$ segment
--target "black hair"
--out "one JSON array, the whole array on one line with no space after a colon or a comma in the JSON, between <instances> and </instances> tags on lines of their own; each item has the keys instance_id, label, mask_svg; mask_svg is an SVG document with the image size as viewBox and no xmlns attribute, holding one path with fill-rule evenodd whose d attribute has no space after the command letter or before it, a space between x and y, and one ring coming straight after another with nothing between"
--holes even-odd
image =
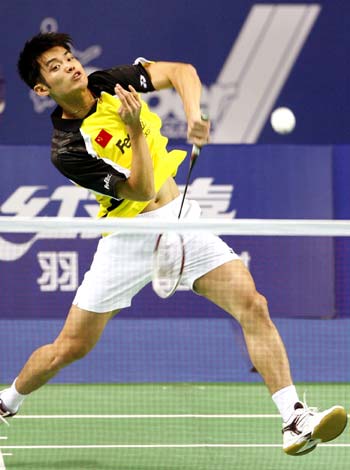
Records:
<instances>
[{"instance_id":1,"label":"black hair","mask_svg":"<svg viewBox=\"0 0 350 470\"><path fill-rule=\"evenodd\" d=\"M24 47L19 56L17 66L18 72L21 78L32 90L36 84L42 79L40 71L40 66L38 62L39 57L48 50L54 47L60 46L71 52L71 46L72 42L71 38L68 34L62 33L48 32L50 33L39 33L31 39L26 42Z\"/></svg>"}]
</instances>

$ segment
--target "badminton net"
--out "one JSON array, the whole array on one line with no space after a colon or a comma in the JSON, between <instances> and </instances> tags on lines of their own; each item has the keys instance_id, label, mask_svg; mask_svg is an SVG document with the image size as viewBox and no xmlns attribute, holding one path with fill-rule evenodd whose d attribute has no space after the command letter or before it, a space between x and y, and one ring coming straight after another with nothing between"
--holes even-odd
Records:
<instances>
[{"instance_id":1,"label":"badminton net","mask_svg":"<svg viewBox=\"0 0 350 470\"><path fill-rule=\"evenodd\" d=\"M96 348L83 359L67 367L45 386L27 398L20 413L3 433L6 441L0 441L1 457L9 465L24 462L31 468L51 468L65 456L74 468L110 468L108 462L118 461L121 468L132 465L141 469L144 462L156 469L174 468L229 469L258 468L262 461L272 462L275 468L282 468L288 458L281 453L280 418L248 355L240 327L231 316L203 298L182 287L169 299L160 299L148 284L134 299L131 307L123 309L109 324ZM0 217L1 335L0 350L3 361L0 381L5 387L12 383L26 360L35 349L54 340L62 327L76 291L91 263L101 233L117 232L132 237L173 231L179 233L214 233L220 236L241 258L253 276L258 290L267 298L271 316L283 339L290 359L292 373L301 395L306 390L308 402L321 408L348 403L349 392L347 371L350 358L350 222L321 220L242 220L160 221L139 219L95 220L84 218L22 218ZM341 435L334 446L325 447L312 461L298 460L298 469L319 468L321 458L333 468L343 468L348 460L348 440Z\"/></svg>"}]
</instances>

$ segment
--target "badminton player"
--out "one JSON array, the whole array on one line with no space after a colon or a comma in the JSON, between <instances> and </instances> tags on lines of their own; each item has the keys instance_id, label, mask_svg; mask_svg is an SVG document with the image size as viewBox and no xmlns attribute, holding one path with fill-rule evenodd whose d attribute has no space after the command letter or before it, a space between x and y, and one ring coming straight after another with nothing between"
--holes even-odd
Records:
<instances>
[{"instance_id":1,"label":"badminton player","mask_svg":"<svg viewBox=\"0 0 350 470\"><path fill-rule=\"evenodd\" d=\"M99 217L140 217L147 223L148 217L177 218L181 199L174 179L177 169L186 156L181 150L167 151L167 139L160 134L161 121L139 97L139 93L173 87L181 98L188 125L188 141L201 147L209 141L209 122L201 119L200 102L201 84L194 66L182 63L152 62L141 59L132 64L95 72L88 77L83 67L71 52L71 37L61 33L38 34L27 42L19 57L18 66L20 76L31 89L40 96L48 96L56 101L57 107L53 113L52 161L58 170L73 182L92 191L100 205ZM262 377L281 415L283 424L283 449L287 454L300 455L313 451L318 443L335 439L346 426L347 414L342 406L334 406L322 412L311 411L299 398L291 377L287 355L278 332L270 317L266 300L256 289L251 275L237 255L218 237L210 234L194 235L184 235L186 248L186 263L182 282L198 294L219 306L238 321L242 328L250 357L254 366ZM83 357L95 346L110 319L122 309L130 306L132 299L151 279L151 259L156 235L136 235L110 234L100 240L91 266L78 289L62 330L52 344L47 344L34 351L10 387L0 393L0 409L3 419L15 415L26 397L49 381L64 367ZM196 201L186 201L183 210L183 217L199 217L200 209Z\"/></svg>"}]
</instances>

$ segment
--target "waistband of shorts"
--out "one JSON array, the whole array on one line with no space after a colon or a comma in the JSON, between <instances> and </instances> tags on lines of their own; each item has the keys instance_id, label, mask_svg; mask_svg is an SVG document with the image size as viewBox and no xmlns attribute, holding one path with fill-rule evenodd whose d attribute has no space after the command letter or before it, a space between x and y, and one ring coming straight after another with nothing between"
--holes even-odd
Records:
<instances>
[{"instance_id":1,"label":"waistband of shorts","mask_svg":"<svg viewBox=\"0 0 350 470\"><path fill-rule=\"evenodd\" d=\"M177 218L179 210L181 205L182 195L179 195L171 201L163 206L155 210L141 213L136 216L137 218L141 217L145 218L149 218L172 217ZM188 207L188 202L189 201L185 200L184 205L184 210L187 205Z\"/></svg>"}]
</instances>

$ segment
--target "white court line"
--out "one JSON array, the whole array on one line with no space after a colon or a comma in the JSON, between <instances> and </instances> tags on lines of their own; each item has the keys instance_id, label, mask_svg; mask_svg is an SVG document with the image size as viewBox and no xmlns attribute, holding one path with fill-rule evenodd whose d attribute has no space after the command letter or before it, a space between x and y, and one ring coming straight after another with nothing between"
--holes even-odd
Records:
<instances>
[{"instance_id":1,"label":"white court line","mask_svg":"<svg viewBox=\"0 0 350 470\"><path fill-rule=\"evenodd\" d=\"M0 470L6 470L5 461L4 463L3 454L0 449Z\"/></svg>"},{"instance_id":2,"label":"white court line","mask_svg":"<svg viewBox=\"0 0 350 470\"><path fill-rule=\"evenodd\" d=\"M189 419L193 418L216 419L251 419L258 418L262 419L281 418L279 414L110 414L106 415L96 414L79 414L75 415L16 415L11 419Z\"/></svg>"},{"instance_id":3,"label":"white court line","mask_svg":"<svg viewBox=\"0 0 350 470\"><path fill-rule=\"evenodd\" d=\"M75 415L16 415L11 419L194 419L247 419L281 419L280 414L110 414L106 415L94 414L79 414ZM348 416L350 419L350 414Z\"/></svg>"},{"instance_id":4,"label":"white court line","mask_svg":"<svg viewBox=\"0 0 350 470\"><path fill-rule=\"evenodd\" d=\"M189 419L193 418L206 419L271 419L282 418L277 414L127 414L115 414L103 415L91 414L87 415L17 415L12 419ZM138 448L145 449L168 448L281 448L281 444L219 444L203 443L201 444L107 444L97 445L93 444L89 445L34 445L0 446L0 450L22 450L59 449L123 449ZM350 444L319 444L319 447L335 447L350 448Z\"/></svg>"},{"instance_id":5,"label":"white court line","mask_svg":"<svg viewBox=\"0 0 350 470\"><path fill-rule=\"evenodd\" d=\"M0 446L0 449L13 450L25 450L32 449L30 450L47 449L105 449L138 448L212 448L282 448L281 444L219 444L204 443L200 444L105 444L97 445L93 444L89 445L26 445L4 446ZM350 444L319 444L319 447L341 447L350 448Z\"/></svg>"},{"instance_id":6,"label":"white court line","mask_svg":"<svg viewBox=\"0 0 350 470\"><path fill-rule=\"evenodd\" d=\"M0 449L0 470L6 470L6 468L5 463L3 457L6 456L13 455L10 453L5 453L1 452L1 447ZM6 436L0 436L0 440L6 440L9 438Z\"/></svg>"}]
</instances>

